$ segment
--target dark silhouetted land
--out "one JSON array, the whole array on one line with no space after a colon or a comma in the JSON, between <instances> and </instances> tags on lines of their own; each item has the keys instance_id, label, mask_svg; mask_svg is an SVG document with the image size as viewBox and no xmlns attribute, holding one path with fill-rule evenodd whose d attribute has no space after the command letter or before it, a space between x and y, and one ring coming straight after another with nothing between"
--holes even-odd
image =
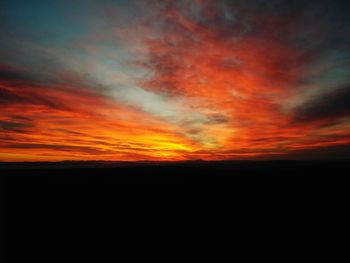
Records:
<instances>
[{"instance_id":1,"label":"dark silhouetted land","mask_svg":"<svg viewBox=\"0 0 350 263\"><path fill-rule=\"evenodd\" d=\"M317 184L345 179L349 173L350 164L347 160L331 161L215 161L204 161L176 162L77 162L69 161L53 163L0 163L0 172L5 182L35 186L45 184L56 185L54 184L78 183L91 186L104 184L117 186L121 184L149 184L168 183L220 185L235 187L239 184L271 184L275 185L284 184Z\"/></svg>"},{"instance_id":2,"label":"dark silhouetted land","mask_svg":"<svg viewBox=\"0 0 350 263\"><path fill-rule=\"evenodd\" d=\"M175 229L180 221L190 228L196 225L205 236L208 226L215 228L219 227L227 219L231 228L244 230L256 227L270 231L264 220L268 221L272 224L279 222L286 228L298 229L294 222L305 222L306 216L318 211L318 215L307 223L308 228L327 216L343 217L340 213L347 213L346 203L348 192L349 162L345 161L223 161L217 162L192 161L171 163L143 162L130 163L124 162L71 162L49 163L0 163L1 177L5 191L6 216L10 236L14 238L26 236L25 247L32 243L32 236L39 236L44 244L51 245L47 240L52 240L59 236L64 236L64 244L71 239L71 234L79 228L84 238L89 237L93 228L99 232L108 233L116 227L118 235L121 230L128 232L134 229L147 229L153 233L152 225L165 224L164 229ZM242 222L248 223L248 228L242 228ZM236 219L240 219L241 223L232 223ZM190 220L200 210L200 215ZM222 232L226 234L227 228L223 227ZM285 223L284 219L289 219L290 223ZM323 230L323 225L316 230Z\"/></svg>"}]
</instances>

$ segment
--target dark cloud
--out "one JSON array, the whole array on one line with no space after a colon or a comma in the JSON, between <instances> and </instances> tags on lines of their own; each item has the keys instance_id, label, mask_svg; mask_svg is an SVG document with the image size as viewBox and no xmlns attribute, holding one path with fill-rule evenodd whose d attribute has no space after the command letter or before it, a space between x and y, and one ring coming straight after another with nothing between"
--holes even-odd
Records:
<instances>
[{"instance_id":1,"label":"dark cloud","mask_svg":"<svg viewBox=\"0 0 350 263\"><path fill-rule=\"evenodd\" d=\"M350 85L327 92L320 97L316 97L295 109L294 114L294 120L297 122L302 122L315 121L325 119L332 119L346 116L350 116Z\"/></svg>"},{"instance_id":2,"label":"dark cloud","mask_svg":"<svg viewBox=\"0 0 350 263\"><path fill-rule=\"evenodd\" d=\"M8 117L10 117L10 118L16 121L20 121L24 122L22 121L27 122L31 122L32 120L30 118L22 116L16 115L12 115Z\"/></svg>"},{"instance_id":3,"label":"dark cloud","mask_svg":"<svg viewBox=\"0 0 350 263\"><path fill-rule=\"evenodd\" d=\"M25 122L21 122L4 121L0 121L0 131L3 130L13 132L23 132L28 128L34 127L33 126L31 123Z\"/></svg>"},{"instance_id":4,"label":"dark cloud","mask_svg":"<svg viewBox=\"0 0 350 263\"><path fill-rule=\"evenodd\" d=\"M34 143L6 143L8 144L4 145L6 148L19 149L44 149L61 151L66 152L79 152L83 153L96 154L106 153L108 152L104 151L90 147L79 146L63 145L48 144Z\"/></svg>"},{"instance_id":5,"label":"dark cloud","mask_svg":"<svg viewBox=\"0 0 350 263\"><path fill-rule=\"evenodd\" d=\"M209 115L208 118L207 124L220 124L227 123L229 122L229 118L227 116L220 114L212 114L214 115Z\"/></svg>"},{"instance_id":6,"label":"dark cloud","mask_svg":"<svg viewBox=\"0 0 350 263\"><path fill-rule=\"evenodd\" d=\"M284 154L272 155L271 156L267 155L259 158L268 160L271 159L276 160L274 159L289 160L339 160L343 159L345 160L349 160L350 152L350 145L337 145L333 146L319 147L316 148L296 150L292 151L288 151Z\"/></svg>"},{"instance_id":7,"label":"dark cloud","mask_svg":"<svg viewBox=\"0 0 350 263\"><path fill-rule=\"evenodd\" d=\"M0 66L0 81L1 83L16 82L16 83L20 82L24 82L26 83L31 82L35 82L35 78L32 77L32 75L26 72L21 71L17 71L9 69L1 68Z\"/></svg>"},{"instance_id":8,"label":"dark cloud","mask_svg":"<svg viewBox=\"0 0 350 263\"><path fill-rule=\"evenodd\" d=\"M198 135L203 131L201 129L197 128L191 128L193 129L188 129L186 132L191 135Z\"/></svg>"},{"instance_id":9,"label":"dark cloud","mask_svg":"<svg viewBox=\"0 0 350 263\"><path fill-rule=\"evenodd\" d=\"M64 129L50 129L50 131L52 131L57 132L55 131L61 132L67 134L79 136L84 136L85 134L80 132Z\"/></svg>"},{"instance_id":10,"label":"dark cloud","mask_svg":"<svg viewBox=\"0 0 350 263\"><path fill-rule=\"evenodd\" d=\"M30 71L10 65L4 64L0 64L0 84L10 87L19 87L23 88L30 87L47 87L49 82L50 83L52 82L47 77L32 70Z\"/></svg>"},{"instance_id":11,"label":"dark cloud","mask_svg":"<svg viewBox=\"0 0 350 263\"><path fill-rule=\"evenodd\" d=\"M264 137L256 138L252 140L255 143L266 143L273 142L277 143L286 141L291 140L291 138L286 136L275 136L271 137Z\"/></svg>"},{"instance_id":12,"label":"dark cloud","mask_svg":"<svg viewBox=\"0 0 350 263\"><path fill-rule=\"evenodd\" d=\"M26 103L26 99L8 90L0 88L0 105L12 104L21 103Z\"/></svg>"},{"instance_id":13,"label":"dark cloud","mask_svg":"<svg viewBox=\"0 0 350 263\"><path fill-rule=\"evenodd\" d=\"M33 92L29 94L24 95L20 93L19 88L18 88L14 90L2 89L0 86L0 105L7 105L24 104L39 105L43 105L50 108L63 110L68 109L67 105L55 98L44 95L46 94L41 90L37 90L37 92Z\"/></svg>"}]
</instances>

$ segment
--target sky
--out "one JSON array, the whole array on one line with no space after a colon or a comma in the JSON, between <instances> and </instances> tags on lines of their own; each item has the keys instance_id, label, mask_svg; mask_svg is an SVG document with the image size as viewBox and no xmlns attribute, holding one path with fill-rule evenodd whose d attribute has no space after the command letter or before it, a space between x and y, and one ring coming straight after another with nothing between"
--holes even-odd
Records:
<instances>
[{"instance_id":1,"label":"sky","mask_svg":"<svg viewBox=\"0 0 350 263\"><path fill-rule=\"evenodd\" d=\"M350 158L350 1L258 0L113 0L51 0L0 0L0 161L118 160L123 161L162 160L301 159L329 159Z\"/></svg>"}]
</instances>

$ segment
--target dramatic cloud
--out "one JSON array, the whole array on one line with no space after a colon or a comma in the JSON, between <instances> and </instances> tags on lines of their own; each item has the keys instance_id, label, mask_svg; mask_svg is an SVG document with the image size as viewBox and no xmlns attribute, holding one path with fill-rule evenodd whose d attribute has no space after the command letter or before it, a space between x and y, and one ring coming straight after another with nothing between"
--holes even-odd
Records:
<instances>
[{"instance_id":1,"label":"dramatic cloud","mask_svg":"<svg viewBox=\"0 0 350 263\"><path fill-rule=\"evenodd\" d=\"M329 121L329 119L337 119L343 117L350 117L350 86L345 86L347 87L336 88L321 95L312 99L303 105L296 109L296 115L295 117L297 121L306 121L324 120Z\"/></svg>"},{"instance_id":2,"label":"dramatic cloud","mask_svg":"<svg viewBox=\"0 0 350 263\"><path fill-rule=\"evenodd\" d=\"M342 149L350 144L350 24L349 17L350 5L345 1L222 0L140 1L55 1L45 2L19 1L2 1L0 31L0 160L90 160L94 159L117 160L158 160L264 158L288 156L292 158L300 151L305 158L310 151L310 158L326 152L321 149Z\"/></svg>"}]
</instances>

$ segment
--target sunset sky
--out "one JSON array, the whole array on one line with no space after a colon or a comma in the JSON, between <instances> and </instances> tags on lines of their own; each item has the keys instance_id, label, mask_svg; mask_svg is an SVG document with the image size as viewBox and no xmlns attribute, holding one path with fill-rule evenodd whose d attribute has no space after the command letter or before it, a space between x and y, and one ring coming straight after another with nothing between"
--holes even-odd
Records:
<instances>
[{"instance_id":1,"label":"sunset sky","mask_svg":"<svg viewBox=\"0 0 350 263\"><path fill-rule=\"evenodd\" d=\"M178 0L174 1L140 0L54 0L50 1L0 0L0 161L118 160L130 161L147 160L194 160L308 158L343 158L350 150L350 1L218 0Z\"/></svg>"}]
</instances>

